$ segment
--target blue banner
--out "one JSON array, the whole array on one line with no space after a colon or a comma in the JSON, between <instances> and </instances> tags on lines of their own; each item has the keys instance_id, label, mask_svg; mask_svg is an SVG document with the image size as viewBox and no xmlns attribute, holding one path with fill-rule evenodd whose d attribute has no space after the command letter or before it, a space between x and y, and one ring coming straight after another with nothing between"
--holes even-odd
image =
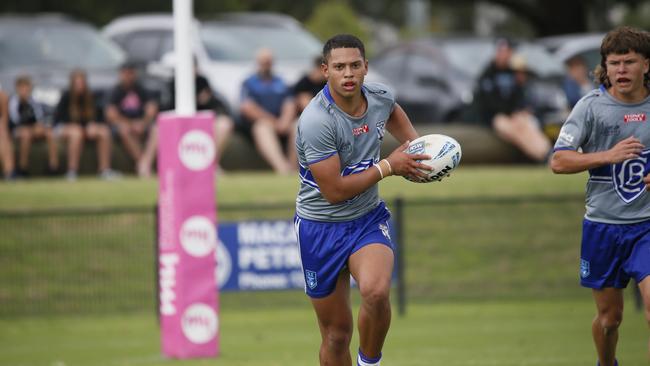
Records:
<instances>
[{"instance_id":1,"label":"blue banner","mask_svg":"<svg viewBox=\"0 0 650 366\"><path fill-rule=\"evenodd\" d=\"M217 268L216 272L219 288L224 291L276 290L295 289L304 289L304 280L297 241L292 220L273 220L265 221L223 222L218 225ZM394 226L390 224L391 236L395 238L393 230Z\"/></svg>"},{"instance_id":2,"label":"blue banner","mask_svg":"<svg viewBox=\"0 0 650 366\"><path fill-rule=\"evenodd\" d=\"M279 220L277 221L260 221L226 222L218 224L217 276L220 289L225 291L268 290L304 288L304 284L298 246L292 220Z\"/></svg>"}]
</instances>

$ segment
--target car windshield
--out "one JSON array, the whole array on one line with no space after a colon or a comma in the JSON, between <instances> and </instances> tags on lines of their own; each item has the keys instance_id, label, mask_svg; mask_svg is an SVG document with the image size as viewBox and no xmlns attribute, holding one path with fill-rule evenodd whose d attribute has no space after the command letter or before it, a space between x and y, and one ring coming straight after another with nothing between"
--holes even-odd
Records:
<instances>
[{"instance_id":1,"label":"car windshield","mask_svg":"<svg viewBox=\"0 0 650 366\"><path fill-rule=\"evenodd\" d=\"M469 41L455 41L451 40L443 43L442 47L443 51L447 57L449 63L462 72L467 74L474 78L478 76L490 61L494 52L494 47L493 42Z\"/></svg>"},{"instance_id":2,"label":"car windshield","mask_svg":"<svg viewBox=\"0 0 650 366\"><path fill-rule=\"evenodd\" d=\"M562 63L545 49L541 46L532 44L522 44L517 47L515 52L520 54L525 58L530 69L540 76L544 77L561 75L564 72Z\"/></svg>"},{"instance_id":3,"label":"car windshield","mask_svg":"<svg viewBox=\"0 0 650 366\"><path fill-rule=\"evenodd\" d=\"M222 61L248 61L253 60L258 49L265 47L272 49L275 60L300 60L309 59L320 53L322 45L319 41L308 33L294 29L233 26L226 26L206 25L201 31L201 38L211 59Z\"/></svg>"},{"instance_id":4,"label":"car windshield","mask_svg":"<svg viewBox=\"0 0 650 366\"><path fill-rule=\"evenodd\" d=\"M38 66L59 65L69 67L80 67L88 69L109 68L115 68L123 61L124 57L122 53L118 48L102 38L90 28L82 26L48 25L28 24L30 25L0 25L0 68L5 68L19 66Z\"/></svg>"}]
</instances>

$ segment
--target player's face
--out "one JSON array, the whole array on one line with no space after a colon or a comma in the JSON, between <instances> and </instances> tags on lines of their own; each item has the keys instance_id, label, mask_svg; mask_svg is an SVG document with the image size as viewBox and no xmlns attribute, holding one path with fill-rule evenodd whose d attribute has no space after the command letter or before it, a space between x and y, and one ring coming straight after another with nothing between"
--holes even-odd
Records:
<instances>
[{"instance_id":1,"label":"player's face","mask_svg":"<svg viewBox=\"0 0 650 366\"><path fill-rule=\"evenodd\" d=\"M624 100L634 100L641 96L645 97L644 74L648 72L649 65L649 61L640 54L633 52L629 52L625 54L608 54L605 63L608 78L612 86L610 91L614 96Z\"/></svg>"},{"instance_id":2,"label":"player's face","mask_svg":"<svg viewBox=\"0 0 650 366\"><path fill-rule=\"evenodd\" d=\"M330 86L334 92L344 97L351 97L361 93L361 87L368 69L368 63L362 56L360 50L356 48L337 48L331 50L327 63L323 65L323 72Z\"/></svg>"}]
</instances>

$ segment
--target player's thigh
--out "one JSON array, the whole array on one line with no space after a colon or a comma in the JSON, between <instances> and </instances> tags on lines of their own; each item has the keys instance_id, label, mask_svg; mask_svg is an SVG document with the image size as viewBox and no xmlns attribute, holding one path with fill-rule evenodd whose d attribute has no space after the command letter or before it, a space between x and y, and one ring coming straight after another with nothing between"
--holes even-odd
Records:
<instances>
[{"instance_id":1,"label":"player's thigh","mask_svg":"<svg viewBox=\"0 0 650 366\"><path fill-rule=\"evenodd\" d=\"M327 296L320 298L311 297L311 301L317 316L320 329L323 335L334 332L351 335L353 327L353 321L350 302L350 273L346 270L342 270L338 277L335 290Z\"/></svg>"},{"instance_id":2,"label":"player's thigh","mask_svg":"<svg viewBox=\"0 0 650 366\"><path fill-rule=\"evenodd\" d=\"M348 263L350 271L357 282L362 295L368 292L381 293L387 294L390 289L394 260L394 254L392 249L388 246L382 243L372 243L364 246L351 255Z\"/></svg>"}]
</instances>

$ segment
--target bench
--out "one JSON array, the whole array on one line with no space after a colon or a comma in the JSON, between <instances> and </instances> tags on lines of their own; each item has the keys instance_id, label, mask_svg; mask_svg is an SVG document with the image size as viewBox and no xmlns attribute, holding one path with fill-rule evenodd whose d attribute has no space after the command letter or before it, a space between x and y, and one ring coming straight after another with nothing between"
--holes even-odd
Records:
<instances>
[{"instance_id":1,"label":"bench","mask_svg":"<svg viewBox=\"0 0 650 366\"><path fill-rule=\"evenodd\" d=\"M462 164L501 164L524 163L530 162L521 152L497 138L493 131L487 127L473 124L421 124L415 126L420 135L436 133L452 136L461 144L463 153ZM266 170L271 169L257 152L251 142L244 137L235 133L229 142L221 161L223 169L227 171L256 170ZM44 174L47 167L46 145L42 140L32 145L30 157L30 173L35 176ZM125 173L131 173L135 172L135 166L119 142L114 141L112 156L112 168ZM80 175L95 174L97 169L96 150L93 142L86 142L80 164ZM387 134L382 149L382 156L386 156L398 146L397 141ZM62 166L65 167L65 154L66 148L64 144L59 145L59 155ZM16 141L14 141L15 146L17 150Z\"/></svg>"}]
</instances>

